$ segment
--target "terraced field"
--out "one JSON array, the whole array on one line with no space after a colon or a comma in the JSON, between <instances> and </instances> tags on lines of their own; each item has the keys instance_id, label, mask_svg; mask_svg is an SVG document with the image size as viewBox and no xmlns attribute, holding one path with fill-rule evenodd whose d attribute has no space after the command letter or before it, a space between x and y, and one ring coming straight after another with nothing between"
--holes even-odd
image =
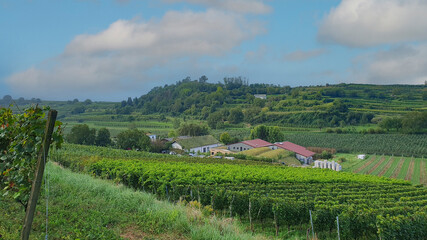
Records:
<instances>
[{"instance_id":1,"label":"terraced field","mask_svg":"<svg viewBox=\"0 0 427 240\"><path fill-rule=\"evenodd\" d=\"M421 158L398 156L372 155L363 160L351 159L349 161L342 163L343 171L357 173L386 177L405 180L410 181L414 184L422 184L427 186L427 159ZM348 154L342 156L338 154L338 157L344 157L348 158Z\"/></svg>"}]
</instances>

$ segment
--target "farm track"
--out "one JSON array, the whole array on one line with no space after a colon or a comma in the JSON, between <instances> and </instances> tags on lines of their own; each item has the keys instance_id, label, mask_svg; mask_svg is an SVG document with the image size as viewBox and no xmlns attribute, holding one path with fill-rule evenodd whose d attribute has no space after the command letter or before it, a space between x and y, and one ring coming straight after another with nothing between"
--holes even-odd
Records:
<instances>
[{"instance_id":1,"label":"farm track","mask_svg":"<svg viewBox=\"0 0 427 240\"><path fill-rule=\"evenodd\" d=\"M358 169L353 172L358 173L359 173L364 169L371 164L376 160L376 156L375 155L371 157L371 159L362 166L358 168Z\"/></svg>"},{"instance_id":2,"label":"farm track","mask_svg":"<svg viewBox=\"0 0 427 240\"><path fill-rule=\"evenodd\" d=\"M410 181L412 178L412 176L414 169L415 162L413 158L412 158L410 163L409 166L408 170L404 179Z\"/></svg>"},{"instance_id":3,"label":"farm track","mask_svg":"<svg viewBox=\"0 0 427 240\"><path fill-rule=\"evenodd\" d=\"M420 175L420 184L426 185L427 187L427 178L426 174L427 176L426 170L427 172L426 166L426 162L423 158L421 161L420 167L421 165L420 170L421 174Z\"/></svg>"},{"instance_id":4,"label":"farm track","mask_svg":"<svg viewBox=\"0 0 427 240\"><path fill-rule=\"evenodd\" d=\"M398 165L391 176L391 178L397 178L403 165L405 161L405 158L402 157L399 162Z\"/></svg>"},{"instance_id":5,"label":"farm track","mask_svg":"<svg viewBox=\"0 0 427 240\"><path fill-rule=\"evenodd\" d=\"M382 156L379 162L378 162L369 170L368 170L367 174L370 174L375 171L378 167L379 166L385 161L385 156Z\"/></svg>"},{"instance_id":6,"label":"farm track","mask_svg":"<svg viewBox=\"0 0 427 240\"><path fill-rule=\"evenodd\" d=\"M394 160L394 157L391 157L386 165L377 176L383 176L391 166Z\"/></svg>"}]
</instances>

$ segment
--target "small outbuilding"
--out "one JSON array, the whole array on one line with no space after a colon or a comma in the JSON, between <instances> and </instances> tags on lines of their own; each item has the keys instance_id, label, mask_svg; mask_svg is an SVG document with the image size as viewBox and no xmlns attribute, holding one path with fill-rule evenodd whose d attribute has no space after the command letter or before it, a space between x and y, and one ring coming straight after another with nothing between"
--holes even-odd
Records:
<instances>
[{"instance_id":1,"label":"small outbuilding","mask_svg":"<svg viewBox=\"0 0 427 240\"><path fill-rule=\"evenodd\" d=\"M238 152L247 150L255 148L266 147L268 147L274 150L278 148L273 144L268 142L261 139L255 139L253 140L249 140L227 145L227 149L234 152Z\"/></svg>"},{"instance_id":2,"label":"small outbuilding","mask_svg":"<svg viewBox=\"0 0 427 240\"><path fill-rule=\"evenodd\" d=\"M204 136L199 136L175 140L172 145L172 148L184 150L184 151L189 152L197 153L198 152L203 153L210 152L210 149L213 148L217 147L221 145L219 141L212 136L210 135L206 135Z\"/></svg>"}]
</instances>

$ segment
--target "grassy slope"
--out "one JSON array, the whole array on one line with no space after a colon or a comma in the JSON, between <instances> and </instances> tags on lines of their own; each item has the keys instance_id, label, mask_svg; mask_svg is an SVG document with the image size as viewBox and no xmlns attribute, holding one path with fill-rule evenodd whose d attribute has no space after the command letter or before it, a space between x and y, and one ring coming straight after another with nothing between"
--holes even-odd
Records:
<instances>
[{"instance_id":1,"label":"grassy slope","mask_svg":"<svg viewBox=\"0 0 427 240\"><path fill-rule=\"evenodd\" d=\"M262 147L260 148L255 148L247 150L240 152L242 154L250 156L257 156L263 153L271 151L271 149L267 147Z\"/></svg>"},{"instance_id":2,"label":"grassy slope","mask_svg":"<svg viewBox=\"0 0 427 240\"><path fill-rule=\"evenodd\" d=\"M410 161L411 163L411 158L406 158L399 173L397 177L399 179L404 179L407 173L409 167Z\"/></svg>"},{"instance_id":3,"label":"grassy slope","mask_svg":"<svg viewBox=\"0 0 427 240\"><path fill-rule=\"evenodd\" d=\"M377 168L370 173L370 175L380 175L382 172L384 177L392 177L402 158L402 157L396 156L377 156L374 162L373 162L360 171L359 173L364 174L368 174L369 170L382 160L380 158L384 157L385 159ZM364 160L360 160L356 158L356 154L336 154L335 159L339 159L339 158L343 157L347 160L342 163L343 171L348 172L353 172L364 165L373 157L371 156ZM411 182L414 184L423 184L423 176L427 176L427 169L423 169L421 162L423 161L427 162L427 161L421 158L414 158L414 165ZM404 160L403 164L401 168L396 177L398 179L405 179L410 165L411 159L410 157L403 157ZM390 166L387 168L385 167Z\"/></svg>"},{"instance_id":4,"label":"grassy slope","mask_svg":"<svg viewBox=\"0 0 427 240\"><path fill-rule=\"evenodd\" d=\"M242 233L239 227L229 222L213 217L204 217L198 209L156 200L153 195L132 190L120 185L114 185L110 182L98 179L94 179L90 176L71 172L49 163L48 167L50 176L49 225L49 239L56 239L199 239L256 239L250 235ZM13 201L0 199L0 234L5 239L19 239L21 224L24 214L22 207ZM44 239L45 233L45 199L43 195L38 206L30 239Z\"/></svg>"}]
</instances>

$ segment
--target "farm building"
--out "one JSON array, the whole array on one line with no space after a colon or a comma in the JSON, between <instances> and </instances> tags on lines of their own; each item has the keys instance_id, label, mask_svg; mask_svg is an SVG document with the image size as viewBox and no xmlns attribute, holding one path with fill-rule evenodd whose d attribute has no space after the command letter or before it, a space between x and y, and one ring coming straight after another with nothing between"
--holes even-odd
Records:
<instances>
[{"instance_id":1,"label":"farm building","mask_svg":"<svg viewBox=\"0 0 427 240\"><path fill-rule=\"evenodd\" d=\"M313 157L315 153L308 150L304 147L287 141L285 142L281 142L275 143L275 146L296 153L296 158L306 164L311 164L313 160Z\"/></svg>"},{"instance_id":2,"label":"farm building","mask_svg":"<svg viewBox=\"0 0 427 240\"><path fill-rule=\"evenodd\" d=\"M267 95L265 94L254 94L254 97L259 99L263 99L263 100L267 99Z\"/></svg>"},{"instance_id":3,"label":"farm building","mask_svg":"<svg viewBox=\"0 0 427 240\"><path fill-rule=\"evenodd\" d=\"M231 144L227 146L227 149L231 151L238 152L247 150L255 148L266 147L268 147L274 150L278 148L273 144L268 142L261 139L253 139L255 140L250 140L244 141L237 143Z\"/></svg>"},{"instance_id":4,"label":"farm building","mask_svg":"<svg viewBox=\"0 0 427 240\"><path fill-rule=\"evenodd\" d=\"M204 136L200 136L181 139L178 139L172 143L172 148L176 149L180 149L185 151L187 152L191 152L198 153L196 152L204 153L209 152L211 148L214 148L220 146L220 142L212 136L210 135L206 135Z\"/></svg>"},{"instance_id":5,"label":"farm building","mask_svg":"<svg viewBox=\"0 0 427 240\"><path fill-rule=\"evenodd\" d=\"M231 151L226 149L228 148L224 147L226 148L222 147L218 147L220 148L211 148L210 151L210 155L213 156L219 153L225 155L234 153Z\"/></svg>"},{"instance_id":6,"label":"farm building","mask_svg":"<svg viewBox=\"0 0 427 240\"><path fill-rule=\"evenodd\" d=\"M158 137L154 134L148 133L145 134L150 138L151 141L155 141L157 138Z\"/></svg>"}]
</instances>

